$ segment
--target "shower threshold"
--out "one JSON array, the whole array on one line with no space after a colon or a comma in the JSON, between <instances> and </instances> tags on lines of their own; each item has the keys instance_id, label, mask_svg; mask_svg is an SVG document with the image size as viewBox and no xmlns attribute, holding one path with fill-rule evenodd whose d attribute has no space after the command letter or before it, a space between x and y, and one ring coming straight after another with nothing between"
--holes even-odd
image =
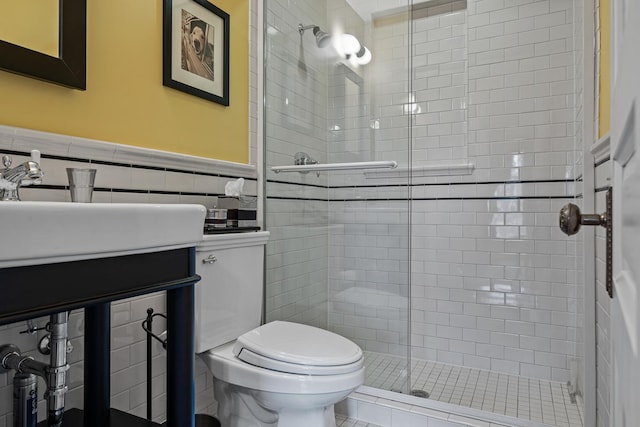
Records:
<instances>
[{"instance_id":1,"label":"shower threshold","mask_svg":"<svg viewBox=\"0 0 640 427\"><path fill-rule=\"evenodd\" d=\"M415 396L427 394L429 400L441 402L554 426L583 427L583 410L579 403L572 403L568 387L565 383L529 378L520 376L417 359L412 359L411 368L411 391L407 393L409 387L406 369L406 359L402 357L365 351L366 380L364 385L377 389L406 393Z\"/></svg>"}]
</instances>

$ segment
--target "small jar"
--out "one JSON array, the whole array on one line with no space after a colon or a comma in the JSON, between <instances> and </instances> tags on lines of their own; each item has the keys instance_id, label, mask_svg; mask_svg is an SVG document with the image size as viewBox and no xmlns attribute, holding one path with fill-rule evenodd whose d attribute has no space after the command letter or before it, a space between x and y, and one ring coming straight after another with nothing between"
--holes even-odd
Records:
<instances>
[{"instance_id":1,"label":"small jar","mask_svg":"<svg viewBox=\"0 0 640 427\"><path fill-rule=\"evenodd\" d=\"M205 218L205 224L209 224L215 228L221 228L226 227L227 221L227 209L219 209L213 208L215 209L209 209Z\"/></svg>"}]
</instances>

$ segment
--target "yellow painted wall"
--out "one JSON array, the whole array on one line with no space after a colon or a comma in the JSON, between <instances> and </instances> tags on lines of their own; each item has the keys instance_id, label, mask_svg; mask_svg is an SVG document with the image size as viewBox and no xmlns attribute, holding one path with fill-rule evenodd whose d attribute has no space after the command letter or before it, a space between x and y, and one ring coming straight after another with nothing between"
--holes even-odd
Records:
<instances>
[{"instance_id":1,"label":"yellow painted wall","mask_svg":"<svg viewBox=\"0 0 640 427\"><path fill-rule=\"evenodd\" d=\"M30 0L2 0L2 13L0 13L0 40L6 41L15 44L53 56L58 56L58 33L59 9L58 2L52 1Z\"/></svg>"},{"instance_id":2,"label":"yellow painted wall","mask_svg":"<svg viewBox=\"0 0 640 427\"><path fill-rule=\"evenodd\" d=\"M138 1L122 0L94 1L88 0L87 8L87 90L83 92L0 71L0 124L96 139L137 146L243 163L248 163L248 78L249 57L248 36L249 0L213 0L214 4L231 15L230 59L230 106L226 107L167 87L162 86L162 0Z\"/></svg>"},{"instance_id":3,"label":"yellow painted wall","mask_svg":"<svg viewBox=\"0 0 640 427\"><path fill-rule=\"evenodd\" d=\"M610 0L600 0L600 46L601 44L599 71L600 78L599 89L599 138L603 137L610 129L610 94L611 90L610 86L611 82L610 63L610 45L611 41L610 36Z\"/></svg>"}]
</instances>

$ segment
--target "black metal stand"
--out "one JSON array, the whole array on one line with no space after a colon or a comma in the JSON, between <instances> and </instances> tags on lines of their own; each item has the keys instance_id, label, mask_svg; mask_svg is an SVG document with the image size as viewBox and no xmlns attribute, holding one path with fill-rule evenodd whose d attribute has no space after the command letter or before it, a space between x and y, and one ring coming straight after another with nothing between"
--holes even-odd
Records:
<instances>
[{"instance_id":1,"label":"black metal stand","mask_svg":"<svg viewBox=\"0 0 640 427\"><path fill-rule=\"evenodd\" d=\"M153 332L153 319L157 316L167 319L166 315L159 313L154 313L153 308L147 308L147 317L142 323L142 327L147 336L147 420L152 421L152 343L154 339L162 344L163 349L167 350L167 339L161 337ZM221 427L219 421L214 417L204 414L195 414L195 427Z\"/></svg>"},{"instance_id":2,"label":"black metal stand","mask_svg":"<svg viewBox=\"0 0 640 427\"><path fill-rule=\"evenodd\" d=\"M167 317L163 314L154 312L153 308L147 308L147 316L146 320L142 322L142 327L147 336L146 346L147 352L147 361L146 365L147 377L147 420L152 421L152 361L152 338L160 342L165 350L167 349L167 340L161 338L157 335L153 333L153 318L157 316L164 318L166 320Z\"/></svg>"},{"instance_id":3,"label":"black metal stand","mask_svg":"<svg viewBox=\"0 0 640 427\"><path fill-rule=\"evenodd\" d=\"M105 427L109 425L110 403L110 302L90 306L85 308L85 332L84 367L84 420L86 426ZM67 417L65 414L65 422Z\"/></svg>"}]
</instances>

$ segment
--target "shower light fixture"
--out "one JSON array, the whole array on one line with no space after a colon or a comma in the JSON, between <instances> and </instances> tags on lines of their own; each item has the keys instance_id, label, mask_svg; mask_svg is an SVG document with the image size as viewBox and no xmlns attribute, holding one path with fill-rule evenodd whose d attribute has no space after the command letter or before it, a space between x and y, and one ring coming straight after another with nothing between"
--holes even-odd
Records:
<instances>
[{"instance_id":1,"label":"shower light fixture","mask_svg":"<svg viewBox=\"0 0 640 427\"><path fill-rule=\"evenodd\" d=\"M360 51L362 47L358 39L354 36L350 34L341 34L339 42L340 43L339 50L345 55L350 55L355 54Z\"/></svg>"},{"instance_id":2,"label":"shower light fixture","mask_svg":"<svg viewBox=\"0 0 640 427\"><path fill-rule=\"evenodd\" d=\"M358 52L353 55L346 55L346 59L351 61L356 64L361 65L365 65L369 63L372 59L372 55L369 49L362 45Z\"/></svg>"},{"instance_id":3,"label":"shower light fixture","mask_svg":"<svg viewBox=\"0 0 640 427\"><path fill-rule=\"evenodd\" d=\"M371 60L372 59L372 55L370 51L367 47L363 46L361 48L355 55L354 61L358 64L360 65L364 65L368 64Z\"/></svg>"},{"instance_id":4,"label":"shower light fixture","mask_svg":"<svg viewBox=\"0 0 640 427\"><path fill-rule=\"evenodd\" d=\"M308 25L304 25L300 23L298 26L298 30L301 37L304 35L305 31L311 29L316 39L316 43L319 48L326 48L334 38L334 46L338 54L348 59L353 57L352 61L356 64L361 65L366 65L371 61L372 55L368 48L361 44L359 40L354 36L350 34L342 34L338 37L333 38L330 34L320 29L320 27L314 24Z\"/></svg>"},{"instance_id":5,"label":"shower light fixture","mask_svg":"<svg viewBox=\"0 0 640 427\"><path fill-rule=\"evenodd\" d=\"M329 45L331 38L330 34L329 34L324 31L320 29L320 27L313 24L305 26L301 24L298 25L298 30L301 36L303 35L306 30L311 29L313 30L313 33L316 39L316 43L319 48L323 48Z\"/></svg>"}]
</instances>

